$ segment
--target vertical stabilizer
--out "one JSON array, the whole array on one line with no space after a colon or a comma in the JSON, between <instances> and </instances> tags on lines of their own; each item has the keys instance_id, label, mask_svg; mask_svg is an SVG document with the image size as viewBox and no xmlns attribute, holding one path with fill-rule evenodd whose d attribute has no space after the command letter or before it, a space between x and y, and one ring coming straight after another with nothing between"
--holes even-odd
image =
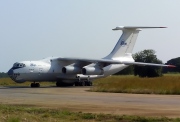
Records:
<instances>
[{"instance_id":1,"label":"vertical stabilizer","mask_svg":"<svg viewBox=\"0 0 180 122\"><path fill-rule=\"evenodd\" d=\"M116 27L116 28L112 30L122 30L123 32L121 36L111 53L107 56L104 58L111 59L125 56L125 54L131 54L133 50L134 46L136 42L137 37L139 33L139 31L142 31L139 29L152 28L166 28L164 27L142 27L126 26L118 26L120 27Z\"/></svg>"}]
</instances>

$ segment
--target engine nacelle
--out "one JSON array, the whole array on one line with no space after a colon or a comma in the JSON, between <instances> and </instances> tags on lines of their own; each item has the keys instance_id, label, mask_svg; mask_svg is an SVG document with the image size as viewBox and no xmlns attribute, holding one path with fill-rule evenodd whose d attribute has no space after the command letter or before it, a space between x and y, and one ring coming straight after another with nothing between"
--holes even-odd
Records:
<instances>
[{"instance_id":1,"label":"engine nacelle","mask_svg":"<svg viewBox=\"0 0 180 122\"><path fill-rule=\"evenodd\" d=\"M85 75L103 75L104 74L104 70L98 67L86 67L82 68L82 74Z\"/></svg>"},{"instance_id":2,"label":"engine nacelle","mask_svg":"<svg viewBox=\"0 0 180 122\"><path fill-rule=\"evenodd\" d=\"M73 66L66 66L62 68L62 73L67 74L77 74L81 72L81 69L79 67Z\"/></svg>"}]
</instances>

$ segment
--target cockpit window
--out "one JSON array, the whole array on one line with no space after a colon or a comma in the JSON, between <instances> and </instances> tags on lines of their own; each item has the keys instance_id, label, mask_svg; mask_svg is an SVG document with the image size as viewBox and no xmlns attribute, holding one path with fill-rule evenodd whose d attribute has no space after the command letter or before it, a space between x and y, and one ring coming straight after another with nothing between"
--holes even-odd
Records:
<instances>
[{"instance_id":1,"label":"cockpit window","mask_svg":"<svg viewBox=\"0 0 180 122\"><path fill-rule=\"evenodd\" d=\"M15 69L25 67L25 64L21 63L14 63L13 67L11 68Z\"/></svg>"}]
</instances>

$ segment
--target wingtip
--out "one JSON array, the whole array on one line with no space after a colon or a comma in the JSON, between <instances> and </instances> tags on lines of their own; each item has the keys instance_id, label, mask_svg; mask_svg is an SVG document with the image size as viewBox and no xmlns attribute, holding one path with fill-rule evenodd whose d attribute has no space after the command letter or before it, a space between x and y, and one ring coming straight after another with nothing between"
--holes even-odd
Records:
<instances>
[{"instance_id":1,"label":"wingtip","mask_svg":"<svg viewBox=\"0 0 180 122\"><path fill-rule=\"evenodd\" d=\"M168 28L166 27L159 27L162 28Z\"/></svg>"},{"instance_id":2,"label":"wingtip","mask_svg":"<svg viewBox=\"0 0 180 122\"><path fill-rule=\"evenodd\" d=\"M169 68L175 68L177 66L172 65L168 65Z\"/></svg>"}]
</instances>

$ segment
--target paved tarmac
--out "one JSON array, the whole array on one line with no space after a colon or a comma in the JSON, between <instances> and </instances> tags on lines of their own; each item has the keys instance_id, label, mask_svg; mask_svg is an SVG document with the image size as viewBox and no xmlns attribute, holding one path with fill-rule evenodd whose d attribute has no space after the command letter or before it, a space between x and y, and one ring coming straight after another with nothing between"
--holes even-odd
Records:
<instances>
[{"instance_id":1,"label":"paved tarmac","mask_svg":"<svg viewBox=\"0 0 180 122\"><path fill-rule=\"evenodd\" d=\"M162 95L140 94L135 94L113 93L105 93L93 92L89 92L90 87L68 87L64 88L58 87L43 87L39 88L21 87L0 87L0 104L16 104L33 105L41 107L59 109L65 109L73 111L82 112L100 113L126 115L134 115L149 116L153 116L180 117L180 95Z\"/></svg>"}]
</instances>

